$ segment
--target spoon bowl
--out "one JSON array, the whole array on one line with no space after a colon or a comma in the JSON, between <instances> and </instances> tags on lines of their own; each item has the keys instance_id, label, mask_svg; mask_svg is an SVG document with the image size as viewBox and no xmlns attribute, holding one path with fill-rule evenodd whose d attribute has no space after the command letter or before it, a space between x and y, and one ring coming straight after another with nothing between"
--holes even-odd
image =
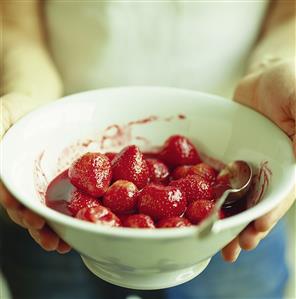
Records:
<instances>
[{"instance_id":1,"label":"spoon bowl","mask_svg":"<svg viewBox=\"0 0 296 299\"><path fill-rule=\"evenodd\" d=\"M250 164L242 160L238 160L227 164L225 168L221 171L220 175L226 176L229 180L230 185L231 189L228 189L229 193L222 205L227 206L234 204L238 200L240 199L248 192L252 178L253 173L252 168Z\"/></svg>"},{"instance_id":2,"label":"spoon bowl","mask_svg":"<svg viewBox=\"0 0 296 299\"><path fill-rule=\"evenodd\" d=\"M218 200L216 201L215 205L206 219L200 224L199 229L199 237L204 237L210 233L216 221L219 220L219 212L222 206L230 206L234 204L242 198L246 194L250 187L252 179L253 173L251 165L247 161L237 160L226 165L224 169L221 171L219 176L227 179L230 185L230 189L225 190Z\"/></svg>"}]
</instances>

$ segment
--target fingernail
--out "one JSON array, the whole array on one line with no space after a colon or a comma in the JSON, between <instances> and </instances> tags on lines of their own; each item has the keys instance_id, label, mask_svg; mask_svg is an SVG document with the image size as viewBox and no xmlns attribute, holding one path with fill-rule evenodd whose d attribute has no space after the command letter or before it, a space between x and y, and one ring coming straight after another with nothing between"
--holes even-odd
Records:
<instances>
[{"instance_id":1,"label":"fingernail","mask_svg":"<svg viewBox=\"0 0 296 299\"><path fill-rule=\"evenodd\" d=\"M28 228L35 228L33 227L32 226L26 219L23 219L23 223L25 227L26 226Z\"/></svg>"},{"instance_id":2,"label":"fingernail","mask_svg":"<svg viewBox=\"0 0 296 299\"><path fill-rule=\"evenodd\" d=\"M32 237L36 242L40 242L41 240L41 236L39 231L35 230L33 230L29 229L29 232Z\"/></svg>"},{"instance_id":3,"label":"fingernail","mask_svg":"<svg viewBox=\"0 0 296 299\"><path fill-rule=\"evenodd\" d=\"M231 261L232 263L236 262L236 261L238 258L241 252L241 248L237 248L235 252Z\"/></svg>"}]
</instances>

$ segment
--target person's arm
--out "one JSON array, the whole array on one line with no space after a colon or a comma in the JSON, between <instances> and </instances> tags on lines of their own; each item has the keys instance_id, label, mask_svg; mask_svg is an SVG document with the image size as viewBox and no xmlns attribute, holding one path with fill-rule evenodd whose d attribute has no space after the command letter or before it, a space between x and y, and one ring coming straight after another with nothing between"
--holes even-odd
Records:
<instances>
[{"instance_id":1,"label":"person's arm","mask_svg":"<svg viewBox=\"0 0 296 299\"><path fill-rule=\"evenodd\" d=\"M0 140L9 127L14 124L17 120L28 112L41 105L60 96L62 92L62 87L60 79L49 54L45 41L44 34L44 30L41 5L42 1L0 1L1 41L0 55L1 59L0 86L1 116L0 120L1 126ZM24 207L11 196L5 188L0 182L0 202L12 220L27 229L35 240L46 250L57 250L60 252L65 252L69 250L69 246L59 239L46 225L44 220L40 217Z\"/></svg>"},{"instance_id":2,"label":"person's arm","mask_svg":"<svg viewBox=\"0 0 296 299\"><path fill-rule=\"evenodd\" d=\"M9 127L23 115L38 106L60 96L62 91L62 87L60 79L51 59L47 49L44 37L44 28L42 20L41 2L37 1L13 1L1 1L0 6L0 11L2 30L2 41L0 50L1 64L0 88L1 102L1 107L3 110L3 116L5 121L1 121L1 138Z\"/></svg>"},{"instance_id":3,"label":"person's arm","mask_svg":"<svg viewBox=\"0 0 296 299\"><path fill-rule=\"evenodd\" d=\"M295 44L296 8L296 2L293 0L277 0L271 2L270 8L266 19L263 25L262 31L258 41L250 57L247 73L253 73L265 69L273 64L281 62L287 59L295 59L296 54L295 51Z\"/></svg>"},{"instance_id":4,"label":"person's arm","mask_svg":"<svg viewBox=\"0 0 296 299\"><path fill-rule=\"evenodd\" d=\"M296 24L296 2L288 0L279 0L272 2L270 10L263 27L262 33L254 50L250 57L249 65L246 76L239 83L234 95L235 100L260 112L275 123L292 139L295 156L296 154L296 84L296 59L295 44L296 40L295 36ZM226 261L235 261L240 253L241 249L248 250L254 249L265 236L270 232L273 227L286 213L295 201L296 195L295 187L290 193L288 197L283 200L279 206L267 214L251 223L243 232L221 251Z\"/></svg>"}]
</instances>

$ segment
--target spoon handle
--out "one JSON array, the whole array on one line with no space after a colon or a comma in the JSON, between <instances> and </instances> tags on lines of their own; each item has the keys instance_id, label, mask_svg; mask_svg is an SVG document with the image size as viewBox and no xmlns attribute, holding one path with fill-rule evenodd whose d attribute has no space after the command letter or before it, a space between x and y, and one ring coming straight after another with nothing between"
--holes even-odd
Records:
<instances>
[{"instance_id":1,"label":"spoon handle","mask_svg":"<svg viewBox=\"0 0 296 299\"><path fill-rule=\"evenodd\" d=\"M222 195L216 202L215 206L213 208L207 218L200 223L198 227L198 236L199 238L203 238L207 236L212 230L214 224L218 219L219 221L219 212L223 204L228 196L231 192L231 190L226 190Z\"/></svg>"}]
</instances>

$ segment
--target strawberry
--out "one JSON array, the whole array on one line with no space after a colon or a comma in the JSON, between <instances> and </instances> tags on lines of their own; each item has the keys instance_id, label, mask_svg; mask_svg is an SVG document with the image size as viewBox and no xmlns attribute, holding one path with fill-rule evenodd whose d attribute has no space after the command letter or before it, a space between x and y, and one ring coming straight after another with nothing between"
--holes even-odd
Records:
<instances>
[{"instance_id":1,"label":"strawberry","mask_svg":"<svg viewBox=\"0 0 296 299\"><path fill-rule=\"evenodd\" d=\"M215 204L214 202L206 200L199 200L192 202L187 208L185 215L186 218L193 224L197 224L199 223L208 216Z\"/></svg>"},{"instance_id":2,"label":"strawberry","mask_svg":"<svg viewBox=\"0 0 296 299\"><path fill-rule=\"evenodd\" d=\"M223 219L229 216L227 214L225 211L225 210L221 209L219 212L219 219Z\"/></svg>"},{"instance_id":3,"label":"strawberry","mask_svg":"<svg viewBox=\"0 0 296 299\"><path fill-rule=\"evenodd\" d=\"M191 226L191 223L186 218L180 217L168 217L170 218L165 218L159 221L157 225L158 228L167 228L182 227Z\"/></svg>"},{"instance_id":4,"label":"strawberry","mask_svg":"<svg viewBox=\"0 0 296 299\"><path fill-rule=\"evenodd\" d=\"M115 158L112 162L112 167L113 179L114 181L119 180L126 180L131 182L135 184L140 189L144 187L148 183L149 177L149 172L147 164L142 154L137 146L133 145L124 148Z\"/></svg>"},{"instance_id":5,"label":"strawberry","mask_svg":"<svg viewBox=\"0 0 296 299\"><path fill-rule=\"evenodd\" d=\"M99 206L100 204L97 198L93 197L74 188L71 192L70 192L68 201L67 202L67 206L72 215L75 216L79 210L80 210L85 207L90 207L88 208Z\"/></svg>"},{"instance_id":6,"label":"strawberry","mask_svg":"<svg viewBox=\"0 0 296 299\"><path fill-rule=\"evenodd\" d=\"M217 177L217 184L231 187L230 179L229 174L230 173L223 170L221 171L220 172Z\"/></svg>"},{"instance_id":7,"label":"strawberry","mask_svg":"<svg viewBox=\"0 0 296 299\"><path fill-rule=\"evenodd\" d=\"M123 226L127 227L136 228L155 228L154 222L150 216L142 214L134 214L126 217L123 222Z\"/></svg>"},{"instance_id":8,"label":"strawberry","mask_svg":"<svg viewBox=\"0 0 296 299\"><path fill-rule=\"evenodd\" d=\"M214 184L213 189L214 199L217 199L221 197L226 190L232 188L229 185L221 184L220 183L215 185Z\"/></svg>"},{"instance_id":9,"label":"strawberry","mask_svg":"<svg viewBox=\"0 0 296 299\"><path fill-rule=\"evenodd\" d=\"M104 206L108 207L112 212L121 214L125 214L134 211L137 205L137 196L138 190L135 184L131 182L123 180L118 180L110 186L104 196L103 201Z\"/></svg>"},{"instance_id":10,"label":"strawberry","mask_svg":"<svg viewBox=\"0 0 296 299\"><path fill-rule=\"evenodd\" d=\"M159 159L159 148L156 153L156 151L152 152L143 152L143 155L145 159Z\"/></svg>"},{"instance_id":11,"label":"strawberry","mask_svg":"<svg viewBox=\"0 0 296 299\"><path fill-rule=\"evenodd\" d=\"M105 156L109 159L110 163L112 162L115 157L116 157L117 153L113 152L109 152L105 153Z\"/></svg>"},{"instance_id":12,"label":"strawberry","mask_svg":"<svg viewBox=\"0 0 296 299\"><path fill-rule=\"evenodd\" d=\"M86 207L78 211L77 215L76 213L76 218L83 220L84 220L98 224L117 227L121 225L120 219L113 213L107 208L100 205L101 206L93 207Z\"/></svg>"},{"instance_id":13,"label":"strawberry","mask_svg":"<svg viewBox=\"0 0 296 299\"><path fill-rule=\"evenodd\" d=\"M232 188L230 183L229 174L228 172L224 172L222 169L217 177L216 182L214 189L215 194L215 198L219 198L227 189L231 189Z\"/></svg>"},{"instance_id":14,"label":"strawberry","mask_svg":"<svg viewBox=\"0 0 296 299\"><path fill-rule=\"evenodd\" d=\"M212 183L215 183L217 175L217 174L216 170L207 164L205 163L200 163L198 164L190 167L190 168L188 172L189 175L198 175L205 179L206 180Z\"/></svg>"},{"instance_id":15,"label":"strawberry","mask_svg":"<svg viewBox=\"0 0 296 299\"><path fill-rule=\"evenodd\" d=\"M185 165L193 165L201 162L198 152L193 144L186 137L179 135L174 135L167 139L163 147L160 152L160 156L162 160L170 166L175 167Z\"/></svg>"},{"instance_id":16,"label":"strawberry","mask_svg":"<svg viewBox=\"0 0 296 299\"><path fill-rule=\"evenodd\" d=\"M140 193L138 203L139 212L151 216L155 220L159 220L163 218L171 217L175 216L179 216L183 214L186 208L186 198L181 191L177 188L173 186L167 186L152 184L145 187Z\"/></svg>"},{"instance_id":17,"label":"strawberry","mask_svg":"<svg viewBox=\"0 0 296 299\"><path fill-rule=\"evenodd\" d=\"M205 180L201 177L197 175L188 175L184 178L182 178L178 180L173 181L168 185L173 186L174 186L180 189L185 195L188 203L190 203L197 200L210 200L214 199L214 192L213 188L209 182Z\"/></svg>"},{"instance_id":18,"label":"strawberry","mask_svg":"<svg viewBox=\"0 0 296 299\"><path fill-rule=\"evenodd\" d=\"M169 175L169 171L167 166L162 162L160 160L154 159L146 159L147 165L149 170L150 178L150 182L157 183L165 183L167 180Z\"/></svg>"},{"instance_id":19,"label":"strawberry","mask_svg":"<svg viewBox=\"0 0 296 299\"><path fill-rule=\"evenodd\" d=\"M171 175L174 180L176 180L184 177L187 176L188 173L191 167L190 165L183 165L185 166L180 166L174 169L174 170Z\"/></svg>"},{"instance_id":20,"label":"strawberry","mask_svg":"<svg viewBox=\"0 0 296 299\"><path fill-rule=\"evenodd\" d=\"M105 155L98 153L87 153L81 157L74 162L70 167L68 171L68 175L72 184L77 188L85 192L94 197L99 197L103 195L107 190L111 180L111 168L110 163L108 159Z\"/></svg>"}]
</instances>

